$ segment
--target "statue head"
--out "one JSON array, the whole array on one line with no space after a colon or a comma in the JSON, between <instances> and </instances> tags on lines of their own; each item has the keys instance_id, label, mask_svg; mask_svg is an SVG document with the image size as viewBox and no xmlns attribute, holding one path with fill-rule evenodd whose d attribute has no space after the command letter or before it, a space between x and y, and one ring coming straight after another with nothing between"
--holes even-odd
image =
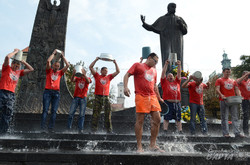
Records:
<instances>
[{"instance_id":1,"label":"statue head","mask_svg":"<svg viewBox=\"0 0 250 165\"><path fill-rule=\"evenodd\" d=\"M171 14L175 14L176 8L176 4L174 3L169 3L167 9L168 7L168 13Z\"/></svg>"},{"instance_id":2,"label":"statue head","mask_svg":"<svg viewBox=\"0 0 250 165\"><path fill-rule=\"evenodd\" d=\"M54 0L53 4L56 5L58 3L56 2L58 1Z\"/></svg>"}]
</instances>

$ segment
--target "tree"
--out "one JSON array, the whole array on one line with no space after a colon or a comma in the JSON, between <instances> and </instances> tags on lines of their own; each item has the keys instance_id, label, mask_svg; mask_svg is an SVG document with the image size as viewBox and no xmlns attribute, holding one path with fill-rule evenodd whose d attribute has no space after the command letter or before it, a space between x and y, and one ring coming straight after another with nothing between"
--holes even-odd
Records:
<instances>
[{"instance_id":1,"label":"tree","mask_svg":"<svg viewBox=\"0 0 250 165\"><path fill-rule=\"evenodd\" d=\"M236 67L232 68L233 75L237 78L241 77L242 76L242 72L245 71L250 71L250 56L248 55L242 55L240 58L241 62L242 61L241 65L237 65Z\"/></svg>"},{"instance_id":2,"label":"tree","mask_svg":"<svg viewBox=\"0 0 250 165\"><path fill-rule=\"evenodd\" d=\"M204 90L204 104L206 111L211 112L213 117L216 117L217 119L217 111L221 110L220 109L220 106L218 96L215 89L215 83L218 78L218 75L217 75L213 77L209 79L209 80L211 84L209 88L210 89Z\"/></svg>"}]
</instances>

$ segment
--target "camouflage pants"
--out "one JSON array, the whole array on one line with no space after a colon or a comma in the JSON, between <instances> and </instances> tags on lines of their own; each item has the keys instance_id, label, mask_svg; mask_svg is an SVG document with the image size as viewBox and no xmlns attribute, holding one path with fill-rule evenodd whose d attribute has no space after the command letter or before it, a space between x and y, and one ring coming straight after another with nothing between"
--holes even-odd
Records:
<instances>
[{"instance_id":1,"label":"camouflage pants","mask_svg":"<svg viewBox=\"0 0 250 165\"><path fill-rule=\"evenodd\" d=\"M4 90L0 90L0 111L1 115L0 126L0 133L6 133L9 129L10 124L13 114L13 110L15 99L15 94L12 92Z\"/></svg>"},{"instance_id":2,"label":"camouflage pants","mask_svg":"<svg viewBox=\"0 0 250 165\"><path fill-rule=\"evenodd\" d=\"M95 95L95 98L93 108L92 125L92 131L97 131L98 128L98 124L101 112L104 107L104 124L107 131L108 132L112 131L111 116L111 107L110 102L108 96L105 96Z\"/></svg>"}]
</instances>

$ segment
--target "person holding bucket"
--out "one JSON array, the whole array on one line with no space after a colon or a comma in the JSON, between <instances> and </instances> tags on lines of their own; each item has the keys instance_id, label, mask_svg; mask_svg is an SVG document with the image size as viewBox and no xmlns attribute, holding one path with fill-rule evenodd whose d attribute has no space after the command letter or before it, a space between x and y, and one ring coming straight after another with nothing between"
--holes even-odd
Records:
<instances>
[{"instance_id":1,"label":"person holding bucket","mask_svg":"<svg viewBox=\"0 0 250 165\"><path fill-rule=\"evenodd\" d=\"M57 52L56 48L47 60L46 69L46 82L45 89L43 95L43 110L41 120L41 125L42 133L46 133L45 128L46 130L46 117L47 117L50 104L51 102L51 117L49 122L48 129L49 133L54 133L54 128L56 117L56 113L58 108L60 97L60 80L61 78L67 70L69 66L68 62L64 56L64 52L60 50L60 56L63 60L66 65L60 70L59 71L60 65L59 59L57 59L57 55L58 51ZM51 68L51 62L55 57L56 59Z\"/></svg>"},{"instance_id":2,"label":"person holding bucket","mask_svg":"<svg viewBox=\"0 0 250 165\"><path fill-rule=\"evenodd\" d=\"M156 143L156 139L159 131L161 118L160 117L161 108L159 102L163 102L163 100L160 96L156 83L157 79L157 72L154 66L158 63L158 56L154 53L150 53L145 63L137 63L133 64L124 77L124 94L129 97L131 93L128 87L128 81L130 76L134 76L135 93L136 115L135 132L137 143L137 152L144 152L141 142L142 140L143 126L145 114L151 114L151 136L150 141L149 150L159 152L165 152L159 148Z\"/></svg>"},{"instance_id":3,"label":"person holding bucket","mask_svg":"<svg viewBox=\"0 0 250 165\"><path fill-rule=\"evenodd\" d=\"M170 62L169 60L166 60L162 71L161 78L161 83L163 94L162 96L164 101L168 106L169 107L169 111L165 116L164 114L164 119L163 126L164 134L168 134L169 132L168 133L169 120L175 119L178 131L179 134L183 134L181 120L181 102L180 104L181 98L180 88L181 80L181 61L179 60L177 60L178 69L177 70L177 75L174 79L174 75L171 73L166 74L167 69Z\"/></svg>"},{"instance_id":4,"label":"person holding bucket","mask_svg":"<svg viewBox=\"0 0 250 165\"><path fill-rule=\"evenodd\" d=\"M91 72L95 79L95 98L93 108L93 112L91 126L91 133L96 133L96 132L98 128L98 124L102 107L104 107L104 120L106 130L108 134L113 134L112 130L111 115L111 107L109 99L109 93L110 83L112 79L120 73L120 70L116 62L117 61L113 59L108 61L112 61L115 64L116 70L113 74L108 74L108 70L107 67L102 67L101 70L101 76L94 68L95 63L100 59L102 59L100 57L96 57L96 59L90 64L89 68Z\"/></svg>"},{"instance_id":5,"label":"person holding bucket","mask_svg":"<svg viewBox=\"0 0 250 165\"><path fill-rule=\"evenodd\" d=\"M207 136L208 135L208 131L207 124L205 118L205 110L203 102L203 91L204 89L208 89L210 85L210 81L206 84L202 83L203 79L201 72L197 71L192 75L190 75L188 79L182 84L182 88L188 88L189 92L189 104L191 112L190 127L190 131L191 135L195 135L196 133L195 127L196 123L196 112L198 115L200 120L201 126L201 130L203 135ZM193 80L195 81L190 81Z\"/></svg>"},{"instance_id":6,"label":"person holding bucket","mask_svg":"<svg viewBox=\"0 0 250 165\"><path fill-rule=\"evenodd\" d=\"M235 96L235 92L237 96L241 96L240 91L238 87L238 85L236 81L230 78L231 73L231 69L229 68L224 68L223 71L223 77L220 78L216 80L215 85L217 94L219 95L220 104L221 122L222 129L222 133L224 137L230 137L229 133L228 116L229 111L230 111L232 120L233 132L234 130L235 137L244 137L244 136L240 134L240 131L238 117L238 105L228 105L225 99L228 97L233 96Z\"/></svg>"},{"instance_id":7,"label":"person holding bucket","mask_svg":"<svg viewBox=\"0 0 250 165\"><path fill-rule=\"evenodd\" d=\"M242 77L241 77L238 79L237 80L238 85L241 92L241 94L243 98L242 102L243 118L243 131L245 136L249 136L249 128L248 123L249 119L250 105L250 75L250 71L245 71L242 73Z\"/></svg>"},{"instance_id":8,"label":"person holding bucket","mask_svg":"<svg viewBox=\"0 0 250 165\"><path fill-rule=\"evenodd\" d=\"M75 86L74 97L72 101L69 113L68 120L68 129L71 129L72 127L73 118L77 108L79 105L79 110L78 127L78 131L79 133L83 133L84 123L86 106L87 104L87 100L86 98L89 84L91 83L91 79L90 78L86 76L86 70L81 67L80 65L76 65L76 66L73 72L71 79L72 82L75 82ZM81 73L78 78L76 72L77 71L77 73ZM80 70L80 71L75 70L77 69Z\"/></svg>"},{"instance_id":9,"label":"person holding bucket","mask_svg":"<svg viewBox=\"0 0 250 165\"><path fill-rule=\"evenodd\" d=\"M23 52L18 49L14 49L14 51L8 54L5 58L4 62L2 66L2 76L0 80L0 109L1 113L0 128L0 133L5 133L9 132L10 121L11 121L13 113L13 108L15 100L15 90L20 76L23 76L33 71L34 70L32 66L31 66L26 62L22 60L22 53ZM20 70L21 66L21 64L25 65L26 69L24 69ZM9 62L12 57L14 57L14 58L11 63L11 66L9 66Z\"/></svg>"}]
</instances>

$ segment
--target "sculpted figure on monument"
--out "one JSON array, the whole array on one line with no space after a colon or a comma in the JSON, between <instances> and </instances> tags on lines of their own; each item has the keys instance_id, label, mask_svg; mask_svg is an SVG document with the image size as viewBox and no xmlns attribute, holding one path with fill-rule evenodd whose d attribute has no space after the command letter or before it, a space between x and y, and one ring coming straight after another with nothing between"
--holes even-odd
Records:
<instances>
[{"instance_id":1,"label":"sculpted figure on monument","mask_svg":"<svg viewBox=\"0 0 250 165\"><path fill-rule=\"evenodd\" d=\"M49 22L50 27L54 27L52 26L54 25L57 18L58 11L61 9L61 5L58 5L57 7L57 0L54 0L53 3L53 5L50 1L49 4L47 1L47 8L50 12L51 10Z\"/></svg>"},{"instance_id":2,"label":"sculpted figure on monument","mask_svg":"<svg viewBox=\"0 0 250 165\"><path fill-rule=\"evenodd\" d=\"M176 8L176 4L174 3L169 3L168 6L168 13L160 17L151 25L147 24L145 21L145 16L141 15L141 20L143 24L142 26L148 31L152 31L160 35L161 54L162 56L162 67L164 66L165 62L168 58L170 53L177 53L177 60L180 60L183 64L183 35L187 34L187 25L184 20L180 17L175 15Z\"/></svg>"}]
</instances>

